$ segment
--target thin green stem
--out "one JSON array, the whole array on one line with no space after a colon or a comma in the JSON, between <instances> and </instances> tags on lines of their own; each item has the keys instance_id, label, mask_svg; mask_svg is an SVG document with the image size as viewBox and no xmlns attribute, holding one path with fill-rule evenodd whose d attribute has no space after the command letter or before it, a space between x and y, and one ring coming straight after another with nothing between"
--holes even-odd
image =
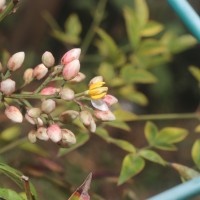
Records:
<instances>
[{"instance_id":1,"label":"thin green stem","mask_svg":"<svg viewBox=\"0 0 200 200\"><path fill-rule=\"evenodd\" d=\"M95 30L100 24L102 20L104 15L105 7L107 0L100 0L94 13L95 13L94 15L94 19L84 39L82 43L82 44L81 48L82 52L81 56L83 57L86 53L90 45L90 44L92 41L95 34Z\"/></svg>"},{"instance_id":2,"label":"thin green stem","mask_svg":"<svg viewBox=\"0 0 200 200\"><path fill-rule=\"evenodd\" d=\"M23 138L17 140L11 143L10 143L2 148L0 150L0 154L2 154L13 149L18 146L26 142L27 141L27 137L23 137Z\"/></svg>"}]
</instances>

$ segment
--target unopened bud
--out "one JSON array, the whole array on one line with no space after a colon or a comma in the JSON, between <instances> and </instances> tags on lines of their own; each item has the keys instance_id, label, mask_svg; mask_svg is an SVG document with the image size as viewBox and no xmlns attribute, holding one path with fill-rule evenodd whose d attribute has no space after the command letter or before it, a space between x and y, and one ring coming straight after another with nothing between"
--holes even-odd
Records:
<instances>
[{"instance_id":1,"label":"unopened bud","mask_svg":"<svg viewBox=\"0 0 200 200\"><path fill-rule=\"evenodd\" d=\"M68 110L60 114L59 118L63 123L67 123L72 121L76 119L79 115L79 112L78 112L74 110Z\"/></svg>"},{"instance_id":2,"label":"unopened bud","mask_svg":"<svg viewBox=\"0 0 200 200\"><path fill-rule=\"evenodd\" d=\"M62 138L61 130L59 126L57 124L54 124L50 125L47 129L47 133L49 137L52 141L56 143L60 141Z\"/></svg>"},{"instance_id":3,"label":"unopened bud","mask_svg":"<svg viewBox=\"0 0 200 200\"><path fill-rule=\"evenodd\" d=\"M0 0L0 9L1 11L4 7L6 2L6 0Z\"/></svg>"},{"instance_id":4,"label":"unopened bud","mask_svg":"<svg viewBox=\"0 0 200 200\"><path fill-rule=\"evenodd\" d=\"M5 115L11 120L14 122L18 123L22 123L23 119L22 113L20 111L17 107L13 106L8 106L5 111Z\"/></svg>"},{"instance_id":5,"label":"unopened bud","mask_svg":"<svg viewBox=\"0 0 200 200\"><path fill-rule=\"evenodd\" d=\"M96 124L93 118L92 118L91 122L89 126L89 129L93 134L96 130Z\"/></svg>"},{"instance_id":6,"label":"unopened bud","mask_svg":"<svg viewBox=\"0 0 200 200\"><path fill-rule=\"evenodd\" d=\"M43 126L43 122L41 118L34 118L30 117L26 112L25 117L25 118L30 124L34 125L37 124L39 126Z\"/></svg>"},{"instance_id":7,"label":"unopened bud","mask_svg":"<svg viewBox=\"0 0 200 200\"><path fill-rule=\"evenodd\" d=\"M76 77L80 69L80 64L79 60L74 60L64 66L63 71L62 73L65 80L70 80Z\"/></svg>"},{"instance_id":8,"label":"unopened bud","mask_svg":"<svg viewBox=\"0 0 200 200\"><path fill-rule=\"evenodd\" d=\"M61 90L59 88L51 87L47 87L41 90L43 91L39 92L43 95L53 95L59 92Z\"/></svg>"},{"instance_id":9,"label":"unopened bud","mask_svg":"<svg viewBox=\"0 0 200 200\"><path fill-rule=\"evenodd\" d=\"M44 64L40 64L36 66L33 71L33 76L38 80L39 80L45 77L48 71L47 66L46 68Z\"/></svg>"},{"instance_id":10,"label":"unopened bud","mask_svg":"<svg viewBox=\"0 0 200 200\"><path fill-rule=\"evenodd\" d=\"M52 112L56 107L56 105L55 101L51 99L47 99L47 100L42 101L41 107L42 111L48 114Z\"/></svg>"},{"instance_id":11,"label":"unopened bud","mask_svg":"<svg viewBox=\"0 0 200 200\"><path fill-rule=\"evenodd\" d=\"M77 76L70 80L69 82L72 83L78 83L82 81L86 78L85 74L81 73L83 72L78 72Z\"/></svg>"},{"instance_id":12,"label":"unopened bud","mask_svg":"<svg viewBox=\"0 0 200 200\"><path fill-rule=\"evenodd\" d=\"M74 60L78 60L80 56L81 50L80 48L76 48L72 49L64 54L64 55L61 60L61 64L65 65Z\"/></svg>"},{"instance_id":13,"label":"unopened bud","mask_svg":"<svg viewBox=\"0 0 200 200\"><path fill-rule=\"evenodd\" d=\"M25 55L25 53L23 52L20 52L13 54L8 61L7 66L7 68L11 71L15 71L21 67L24 61Z\"/></svg>"},{"instance_id":14,"label":"unopened bud","mask_svg":"<svg viewBox=\"0 0 200 200\"><path fill-rule=\"evenodd\" d=\"M31 68L29 68L25 70L23 77L24 81L26 84L30 83L33 79L33 69Z\"/></svg>"},{"instance_id":15,"label":"unopened bud","mask_svg":"<svg viewBox=\"0 0 200 200\"><path fill-rule=\"evenodd\" d=\"M76 138L74 134L74 133L67 129L63 129L61 130L62 136L62 137L61 141L62 145L66 146L69 145L77 143L76 142Z\"/></svg>"},{"instance_id":16,"label":"unopened bud","mask_svg":"<svg viewBox=\"0 0 200 200\"><path fill-rule=\"evenodd\" d=\"M90 112L85 110L83 111L81 111L79 115L80 117L81 122L85 125L88 126L90 125L91 121L93 118Z\"/></svg>"},{"instance_id":17,"label":"unopened bud","mask_svg":"<svg viewBox=\"0 0 200 200\"><path fill-rule=\"evenodd\" d=\"M36 135L38 139L46 141L50 138L49 137L47 133L47 128L43 127L39 127L37 130Z\"/></svg>"},{"instance_id":18,"label":"unopened bud","mask_svg":"<svg viewBox=\"0 0 200 200\"><path fill-rule=\"evenodd\" d=\"M69 88L64 88L60 91L60 95L61 99L69 101L73 99L74 99L74 95L75 95L73 90Z\"/></svg>"},{"instance_id":19,"label":"unopened bud","mask_svg":"<svg viewBox=\"0 0 200 200\"><path fill-rule=\"evenodd\" d=\"M36 135L36 131L34 130L30 130L32 131L29 131L28 135L28 139L31 143L35 143L37 140Z\"/></svg>"},{"instance_id":20,"label":"unopened bud","mask_svg":"<svg viewBox=\"0 0 200 200\"><path fill-rule=\"evenodd\" d=\"M16 82L10 79L5 79L7 80L3 80L0 85L1 85L1 90L4 94L8 95L12 94L15 90L16 83L14 83Z\"/></svg>"},{"instance_id":21,"label":"unopened bud","mask_svg":"<svg viewBox=\"0 0 200 200\"><path fill-rule=\"evenodd\" d=\"M0 63L0 72L4 71L3 70L3 67L1 61Z\"/></svg>"},{"instance_id":22,"label":"unopened bud","mask_svg":"<svg viewBox=\"0 0 200 200\"><path fill-rule=\"evenodd\" d=\"M52 67L54 65L55 61L55 59L51 52L47 51L42 55L42 60L43 64L47 67Z\"/></svg>"},{"instance_id":23,"label":"unopened bud","mask_svg":"<svg viewBox=\"0 0 200 200\"><path fill-rule=\"evenodd\" d=\"M41 113L41 110L38 108L30 108L30 110L29 108L27 112L30 117L35 118L39 117Z\"/></svg>"},{"instance_id":24,"label":"unopened bud","mask_svg":"<svg viewBox=\"0 0 200 200\"><path fill-rule=\"evenodd\" d=\"M115 97L111 95L105 95L105 98L104 96L103 101L109 106L110 106L118 102L118 99Z\"/></svg>"},{"instance_id":25,"label":"unopened bud","mask_svg":"<svg viewBox=\"0 0 200 200\"><path fill-rule=\"evenodd\" d=\"M99 82L103 82L103 77L101 76L97 76L93 78L92 78L89 83L89 86L95 83Z\"/></svg>"},{"instance_id":26,"label":"unopened bud","mask_svg":"<svg viewBox=\"0 0 200 200\"><path fill-rule=\"evenodd\" d=\"M103 121L111 121L115 120L115 116L110 110L104 111L99 110L95 110L94 113L95 117Z\"/></svg>"}]
</instances>

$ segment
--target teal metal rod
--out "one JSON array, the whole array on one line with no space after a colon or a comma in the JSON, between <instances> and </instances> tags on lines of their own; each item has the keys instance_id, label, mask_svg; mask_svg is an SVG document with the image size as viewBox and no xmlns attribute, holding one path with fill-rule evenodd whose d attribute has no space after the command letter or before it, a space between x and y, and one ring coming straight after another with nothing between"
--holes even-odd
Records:
<instances>
[{"instance_id":1,"label":"teal metal rod","mask_svg":"<svg viewBox=\"0 0 200 200\"><path fill-rule=\"evenodd\" d=\"M190 198L193 197L198 196L196 195L200 194L200 177L198 177L186 182L166 191L148 199L146 200L185 200Z\"/></svg>"},{"instance_id":2,"label":"teal metal rod","mask_svg":"<svg viewBox=\"0 0 200 200\"><path fill-rule=\"evenodd\" d=\"M196 12L194 10L190 4L185 0L167 0L168 2L175 11L186 25L197 39L200 43L200 18Z\"/></svg>"}]
</instances>

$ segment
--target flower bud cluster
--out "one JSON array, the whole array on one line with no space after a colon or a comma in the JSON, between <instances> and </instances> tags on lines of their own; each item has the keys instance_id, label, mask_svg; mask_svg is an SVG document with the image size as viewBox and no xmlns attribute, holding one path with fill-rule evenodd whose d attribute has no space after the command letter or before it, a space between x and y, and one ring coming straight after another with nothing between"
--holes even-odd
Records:
<instances>
[{"instance_id":1,"label":"flower bud cluster","mask_svg":"<svg viewBox=\"0 0 200 200\"><path fill-rule=\"evenodd\" d=\"M71 127L74 120L78 120L91 132L96 132L96 123L98 120L103 121L108 121L115 120L115 117L109 108L109 107L118 102L114 96L107 94L108 88L104 86L105 84L102 76L94 77L90 82L87 90L77 94L70 86L81 82L85 79L85 75L80 72L80 63L79 59L81 51L78 47L65 53L61 59L60 64L55 66L55 59L52 53L47 51L43 54L41 60L42 62L33 68L27 68L24 72L23 77L24 83L21 87L16 89L16 83L12 78L13 72L19 69L23 64L25 57L24 52L19 52L11 56L7 63L6 69L2 65L2 70L0 70L2 80L0 82L0 87L1 101L6 106L5 115L12 121L18 123L22 123L24 118L34 127L28 134L28 138L30 142L34 143L38 140L47 141L49 140L63 147L65 147L76 143L76 137L74 133L66 127ZM24 91L23 88L35 80L38 81L44 79L42 83L33 91ZM59 113L57 108L61 105L65 105L69 103L70 106L72 103L77 104L79 109L67 109L63 112ZM39 99L39 104L33 105L29 102L29 99ZM9 99L13 99L18 106L10 105Z\"/></svg>"}]
</instances>

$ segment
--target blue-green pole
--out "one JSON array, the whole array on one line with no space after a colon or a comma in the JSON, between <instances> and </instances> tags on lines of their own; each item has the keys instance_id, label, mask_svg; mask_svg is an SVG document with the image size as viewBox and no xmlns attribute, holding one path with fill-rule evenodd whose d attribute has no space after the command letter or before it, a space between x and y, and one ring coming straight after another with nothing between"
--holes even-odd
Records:
<instances>
[{"instance_id":1,"label":"blue-green pole","mask_svg":"<svg viewBox=\"0 0 200 200\"><path fill-rule=\"evenodd\" d=\"M182 20L190 30L200 43L200 17L198 15L194 10L190 4L185 0L167 0L168 2L175 11L180 17Z\"/></svg>"},{"instance_id":2,"label":"blue-green pole","mask_svg":"<svg viewBox=\"0 0 200 200\"><path fill-rule=\"evenodd\" d=\"M166 191L148 199L146 200L185 200L198 195L199 193L200 195L200 177L198 177L186 182Z\"/></svg>"}]
</instances>

